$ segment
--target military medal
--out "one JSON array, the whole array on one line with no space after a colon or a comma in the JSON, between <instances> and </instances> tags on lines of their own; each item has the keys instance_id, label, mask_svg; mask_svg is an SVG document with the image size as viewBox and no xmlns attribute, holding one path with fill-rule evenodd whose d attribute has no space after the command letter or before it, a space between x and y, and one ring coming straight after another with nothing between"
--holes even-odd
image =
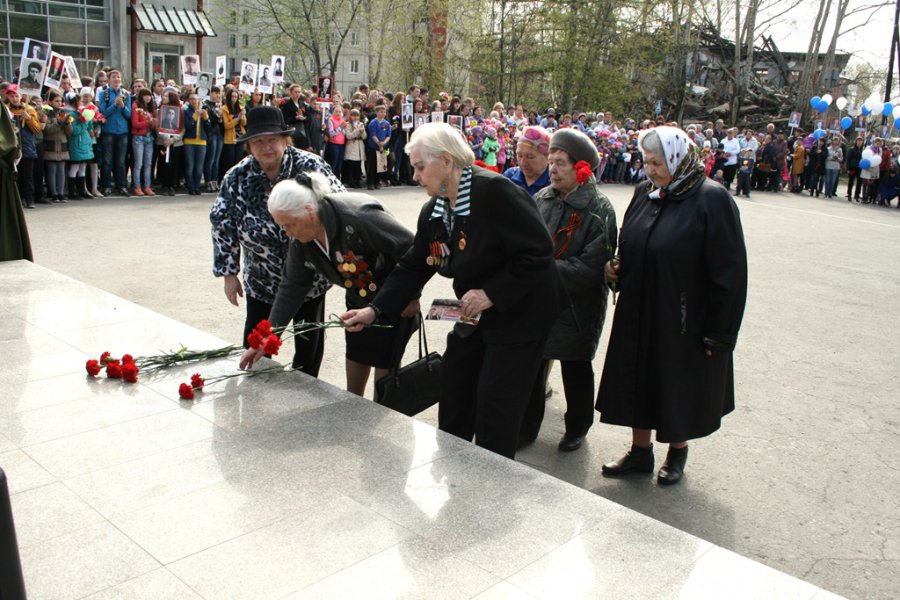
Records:
<instances>
[{"instance_id":1,"label":"military medal","mask_svg":"<svg viewBox=\"0 0 900 600\"><path fill-rule=\"evenodd\" d=\"M367 292L365 288L359 290L359 294L361 297L365 297L367 296Z\"/></svg>"},{"instance_id":2,"label":"military medal","mask_svg":"<svg viewBox=\"0 0 900 600\"><path fill-rule=\"evenodd\" d=\"M352 280L348 279L347 278L344 282L344 286L347 288L351 288L353 285L353 284Z\"/></svg>"},{"instance_id":3,"label":"military medal","mask_svg":"<svg viewBox=\"0 0 900 600\"><path fill-rule=\"evenodd\" d=\"M376 291L377 287L377 285L373 282L368 285L368 287L369 291L374 292Z\"/></svg>"}]
</instances>

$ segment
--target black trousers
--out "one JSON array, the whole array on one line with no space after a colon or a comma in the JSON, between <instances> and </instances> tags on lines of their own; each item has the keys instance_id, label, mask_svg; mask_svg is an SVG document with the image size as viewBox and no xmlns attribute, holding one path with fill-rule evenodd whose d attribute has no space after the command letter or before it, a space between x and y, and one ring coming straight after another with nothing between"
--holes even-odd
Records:
<instances>
[{"instance_id":1,"label":"black trousers","mask_svg":"<svg viewBox=\"0 0 900 600\"><path fill-rule=\"evenodd\" d=\"M859 199L862 186L862 180L859 175L860 175L859 169L848 169L848 175L847 198L849 199L852 197L857 200ZM853 194L854 182L855 184L855 195Z\"/></svg>"},{"instance_id":2,"label":"black trousers","mask_svg":"<svg viewBox=\"0 0 900 600\"><path fill-rule=\"evenodd\" d=\"M34 171L36 159L23 157L20 161L17 167L18 171L16 182L18 187L21 200L27 203L33 203L35 199Z\"/></svg>"},{"instance_id":3,"label":"black trousers","mask_svg":"<svg viewBox=\"0 0 900 600\"><path fill-rule=\"evenodd\" d=\"M723 166L723 177L726 183L726 189L730 189L735 177L738 165L734 164L732 165L727 165Z\"/></svg>"},{"instance_id":4,"label":"black trousers","mask_svg":"<svg viewBox=\"0 0 900 600\"><path fill-rule=\"evenodd\" d=\"M317 378L324 353L324 334L322 329L303 334L308 338L294 337L295 353L292 363L292 367ZM244 347L248 347L247 337L261 320L268 319L272 305L257 299L253 298L248 295L246 299L247 315L242 339ZM320 322L324 320L325 298L325 293L317 298L304 303L292 319L295 324L301 321L312 322Z\"/></svg>"},{"instance_id":5,"label":"black trousers","mask_svg":"<svg viewBox=\"0 0 900 600\"><path fill-rule=\"evenodd\" d=\"M448 336L446 350L443 357L441 377L443 390L438 413L439 429L469 441L474 438L477 445L509 458L514 458L518 443L519 433L531 390L539 370L546 338L515 344L490 344L485 342L480 330L476 329L470 336L461 337L452 331Z\"/></svg>"},{"instance_id":6,"label":"black trousers","mask_svg":"<svg viewBox=\"0 0 900 600\"><path fill-rule=\"evenodd\" d=\"M593 423L594 404L595 400L594 375L591 361L557 361L560 363L567 408L564 416L566 435L580 437L586 435ZM546 398L545 391L546 374L550 361L544 358L541 363L539 373L531 392L527 409L521 429L521 438L531 440L538 436L544 415Z\"/></svg>"}]
</instances>

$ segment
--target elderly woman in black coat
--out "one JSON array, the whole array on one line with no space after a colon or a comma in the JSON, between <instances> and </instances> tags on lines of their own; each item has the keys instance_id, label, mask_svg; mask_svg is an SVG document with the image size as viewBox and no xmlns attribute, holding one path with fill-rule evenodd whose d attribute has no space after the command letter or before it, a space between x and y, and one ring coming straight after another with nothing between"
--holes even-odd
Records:
<instances>
[{"instance_id":1,"label":"elderly woman in black coat","mask_svg":"<svg viewBox=\"0 0 900 600\"><path fill-rule=\"evenodd\" d=\"M364 194L332 191L330 179L321 173L311 172L277 183L269 196L267 206L274 222L280 226L290 239L283 275L268 318L272 326L277 328L286 326L297 312L320 276L345 289L347 309L365 307L377 295L384 280L413 242L413 233L403 225L375 199ZM373 366L376 381L398 365L409 338L418 323L411 318L419 313L419 299L413 299L397 318L388 323L391 328L370 328L359 334L346 334L346 375L348 392L363 396ZM248 368L263 355L263 348L250 348L244 354L240 363L241 368Z\"/></svg>"},{"instance_id":2,"label":"elderly woman in black coat","mask_svg":"<svg viewBox=\"0 0 900 600\"><path fill-rule=\"evenodd\" d=\"M431 197L420 212L414 243L388 278L372 306L341 315L350 332L375 321L379 314L397 315L436 273L453 279L453 288L467 318L481 317L476 325L457 323L448 338L441 371L442 386L438 417L439 428L497 453L512 458L516 452L520 428L531 388L539 369L546 336L557 314L557 280L551 241L531 196L501 175L474 166L474 153L459 132L445 123L430 123L416 129L406 148L418 182Z\"/></svg>"},{"instance_id":3,"label":"elderly woman in black coat","mask_svg":"<svg viewBox=\"0 0 900 600\"><path fill-rule=\"evenodd\" d=\"M606 278L621 286L597 401L601 422L632 427L632 447L622 459L602 466L605 477L654 471L651 433L655 428L657 441L670 444L666 460L658 475L658 483L665 485L680 482L687 457L687 440L708 436L719 428L722 416L734 410L733 353L744 310L747 287L747 260L740 218L735 202L727 190L707 179L687 134L675 127L659 127L643 132L639 140L650 182L638 188L625 214L619 238L619 257L605 266Z\"/></svg>"},{"instance_id":4,"label":"elderly woman in black coat","mask_svg":"<svg viewBox=\"0 0 900 600\"><path fill-rule=\"evenodd\" d=\"M598 191L593 174L600 162L598 151L587 135L575 129L560 129L550 139L548 156L550 185L535 194L535 201L554 244L554 257L562 286L563 308L551 331L543 354L542 373L546 371L552 359L560 360L567 407L565 418L565 433L558 446L560 451L574 451L580 447L593 421L594 387L594 374L591 362L595 356L606 312L608 291L603 275L604 266L613 256L617 235L615 212L609 200ZM533 390L520 436L520 444L530 443L537 437L544 414L545 398L544 376L540 376Z\"/></svg>"}]
</instances>

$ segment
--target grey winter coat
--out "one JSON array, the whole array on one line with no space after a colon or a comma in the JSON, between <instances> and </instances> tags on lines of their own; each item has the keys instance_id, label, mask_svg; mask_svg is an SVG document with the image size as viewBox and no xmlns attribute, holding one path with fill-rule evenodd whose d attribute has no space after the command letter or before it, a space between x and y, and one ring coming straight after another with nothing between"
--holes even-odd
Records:
<instances>
[{"instance_id":1,"label":"grey winter coat","mask_svg":"<svg viewBox=\"0 0 900 600\"><path fill-rule=\"evenodd\" d=\"M608 290L604 278L604 266L614 256L618 233L614 208L606 197L598 191L595 182L591 180L572 191L564 200L553 187L548 186L534 195L537 206L553 240L556 266L563 289L560 295L563 300L562 309L549 335L543 358L563 360L592 360L595 355L606 314Z\"/></svg>"}]
</instances>

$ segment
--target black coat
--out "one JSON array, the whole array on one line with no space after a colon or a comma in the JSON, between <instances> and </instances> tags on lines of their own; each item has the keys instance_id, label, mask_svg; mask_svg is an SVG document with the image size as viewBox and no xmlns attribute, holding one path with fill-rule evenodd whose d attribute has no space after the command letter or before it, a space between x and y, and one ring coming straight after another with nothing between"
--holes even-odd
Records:
<instances>
[{"instance_id":1,"label":"black coat","mask_svg":"<svg viewBox=\"0 0 900 600\"><path fill-rule=\"evenodd\" d=\"M322 199L318 207L319 216L324 226L329 244L329 255L325 255L316 242L303 243L297 240L291 240L286 258L284 273L269 317L274 327L287 325L303 303L318 273L346 290L346 304L348 308L361 308L367 306L380 289L385 279L413 242L413 233L403 225L376 200L368 195L356 193L333 193ZM340 267L353 261L353 273L345 271Z\"/></svg>"},{"instance_id":2,"label":"black coat","mask_svg":"<svg viewBox=\"0 0 900 600\"><path fill-rule=\"evenodd\" d=\"M494 305L481 316L478 326L486 343L519 343L537 340L545 335L556 319L558 302L557 277L550 238L533 200L527 193L503 176L474 166L469 217L457 217L449 240L441 218L430 219L437 199L432 197L420 211L414 243L389 277L373 304L388 315L397 315L416 296L436 272L453 280L454 291L458 299L471 289L482 289ZM435 241L447 243L452 255L439 266L427 264L430 244Z\"/></svg>"},{"instance_id":3,"label":"black coat","mask_svg":"<svg viewBox=\"0 0 900 600\"><path fill-rule=\"evenodd\" d=\"M608 199L597 191L596 183L590 181L576 189L562 200L554 187L548 186L535 195L535 201L555 245L557 270L561 283L563 302L562 310L549 335L543 357L550 359L581 361L592 360L595 356L607 309L608 289L603 275L604 265L614 256L617 243L616 213Z\"/></svg>"},{"instance_id":4,"label":"black coat","mask_svg":"<svg viewBox=\"0 0 900 600\"><path fill-rule=\"evenodd\" d=\"M732 355L744 311L747 288L747 260L740 218L735 202L725 189L705 177L682 195L668 197L662 201L648 199L649 183L639 187L626 211L619 236L620 290L597 401L602 423L657 430L659 442L677 442L708 435L719 428L721 417L734 409L734 383ZM713 357L706 356L704 349L713 349Z\"/></svg>"}]
</instances>

